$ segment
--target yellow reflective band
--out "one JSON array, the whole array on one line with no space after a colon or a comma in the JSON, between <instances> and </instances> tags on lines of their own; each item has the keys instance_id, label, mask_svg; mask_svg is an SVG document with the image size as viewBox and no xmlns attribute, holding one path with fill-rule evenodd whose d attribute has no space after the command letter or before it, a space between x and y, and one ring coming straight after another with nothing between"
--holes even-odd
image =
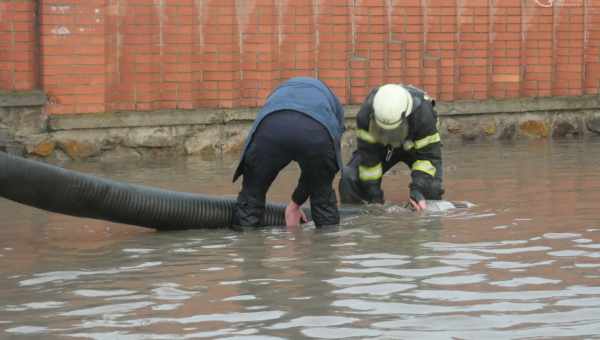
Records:
<instances>
[{"instance_id":1,"label":"yellow reflective band","mask_svg":"<svg viewBox=\"0 0 600 340\"><path fill-rule=\"evenodd\" d=\"M434 143L440 142L441 139L439 133L436 132L436 133L415 141L415 147L416 149L420 149Z\"/></svg>"},{"instance_id":2,"label":"yellow reflective band","mask_svg":"<svg viewBox=\"0 0 600 340\"><path fill-rule=\"evenodd\" d=\"M421 171L428 174L432 176L435 176L436 172L436 168L434 167L430 161L424 160L418 160L413 163L411 170L416 171Z\"/></svg>"},{"instance_id":3,"label":"yellow reflective band","mask_svg":"<svg viewBox=\"0 0 600 340\"><path fill-rule=\"evenodd\" d=\"M357 129L356 133L358 138L368 143L373 144L377 142L373 136L367 131L363 129Z\"/></svg>"},{"instance_id":4,"label":"yellow reflective band","mask_svg":"<svg viewBox=\"0 0 600 340\"><path fill-rule=\"evenodd\" d=\"M411 140L406 141L403 145L403 149L406 151L408 151L412 149L415 145L413 141Z\"/></svg>"},{"instance_id":5,"label":"yellow reflective band","mask_svg":"<svg viewBox=\"0 0 600 340\"><path fill-rule=\"evenodd\" d=\"M368 167L360 165L358 171L359 169L359 179L363 181L376 180L380 179L383 176L382 165L383 164L379 163L378 164L372 167Z\"/></svg>"}]
</instances>

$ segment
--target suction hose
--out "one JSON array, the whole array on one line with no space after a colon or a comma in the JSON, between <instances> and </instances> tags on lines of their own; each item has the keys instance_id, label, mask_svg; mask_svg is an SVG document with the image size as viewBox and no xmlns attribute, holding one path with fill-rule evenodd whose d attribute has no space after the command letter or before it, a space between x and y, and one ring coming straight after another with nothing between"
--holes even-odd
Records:
<instances>
[{"instance_id":1,"label":"suction hose","mask_svg":"<svg viewBox=\"0 0 600 340\"><path fill-rule=\"evenodd\" d=\"M0 152L0 196L30 206L49 211L79 217L92 218L168 231L172 230L222 228L231 226L235 199L231 199L164 190L140 185L134 185L100 178L36 161L30 160ZM265 210L265 224L271 226L285 226L285 205L267 203ZM341 209L340 214L359 214L357 209Z\"/></svg>"}]
</instances>

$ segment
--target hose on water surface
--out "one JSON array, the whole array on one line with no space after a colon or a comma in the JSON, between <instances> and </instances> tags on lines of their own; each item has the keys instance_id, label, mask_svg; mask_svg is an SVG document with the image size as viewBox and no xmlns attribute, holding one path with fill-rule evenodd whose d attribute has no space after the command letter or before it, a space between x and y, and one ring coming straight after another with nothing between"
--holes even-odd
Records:
<instances>
[{"instance_id":1,"label":"hose on water surface","mask_svg":"<svg viewBox=\"0 0 600 340\"><path fill-rule=\"evenodd\" d=\"M134 185L101 178L36 161L30 160L0 152L0 196L30 206L53 212L79 217L92 218L162 230L202 229L231 227L232 217L236 200L226 198L164 190L140 185ZM267 203L265 210L265 224L271 226L285 226L285 205ZM358 209L350 209L344 213L357 214Z\"/></svg>"}]
</instances>

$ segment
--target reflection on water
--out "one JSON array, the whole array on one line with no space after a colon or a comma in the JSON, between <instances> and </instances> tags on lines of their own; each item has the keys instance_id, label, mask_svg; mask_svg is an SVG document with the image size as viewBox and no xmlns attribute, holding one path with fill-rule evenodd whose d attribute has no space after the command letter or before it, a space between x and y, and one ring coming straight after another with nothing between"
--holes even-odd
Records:
<instances>
[{"instance_id":1,"label":"reflection on water","mask_svg":"<svg viewBox=\"0 0 600 340\"><path fill-rule=\"evenodd\" d=\"M0 338L75 337L93 339L209 339L289 339L306 338L439 339L462 338L485 339L569 337L593 337L600 333L600 222L597 210L600 194L598 141L566 141L503 145L477 144L445 147L447 199L475 202L475 207L445 212L411 213L401 208L373 209L372 214L350 218L335 228L316 230L311 225L292 229L269 229L241 232L218 230L159 233L135 227L46 213L1 199L0 208ZM239 186L230 182L234 159L211 163L190 159L168 163L104 164L69 164L65 166L123 181L182 191L235 196ZM400 203L405 200L408 170L399 166L385 178L386 199ZM286 202L296 182L297 169L291 167L278 178L269 196L272 201Z\"/></svg>"}]
</instances>

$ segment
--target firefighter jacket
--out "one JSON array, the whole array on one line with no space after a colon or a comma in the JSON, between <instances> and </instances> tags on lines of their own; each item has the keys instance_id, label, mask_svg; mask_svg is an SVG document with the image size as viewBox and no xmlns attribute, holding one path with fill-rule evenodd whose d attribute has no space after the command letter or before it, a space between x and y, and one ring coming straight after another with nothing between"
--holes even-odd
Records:
<instances>
[{"instance_id":1,"label":"firefighter jacket","mask_svg":"<svg viewBox=\"0 0 600 340\"><path fill-rule=\"evenodd\" d=\"M375 124L373 117L373 100L378 88L372 90L362 105L357 115L357 131L358 181L365 200L369 202L383 203L383 192L381 188L381 181L383 174L397 162L402 161L408 165L411 170L410 197L416 200L427 199L440 199L443 193L442 184L442 160L440 135L437 126L437 113L434 108L436 102L423 91L413 86L404 86L413 97L413 105L411 113L404 124L408 124L399 135L399 139L390 144L389 139L383 144L372 131L371 124Z\"/></svg>"}]
</instances>

